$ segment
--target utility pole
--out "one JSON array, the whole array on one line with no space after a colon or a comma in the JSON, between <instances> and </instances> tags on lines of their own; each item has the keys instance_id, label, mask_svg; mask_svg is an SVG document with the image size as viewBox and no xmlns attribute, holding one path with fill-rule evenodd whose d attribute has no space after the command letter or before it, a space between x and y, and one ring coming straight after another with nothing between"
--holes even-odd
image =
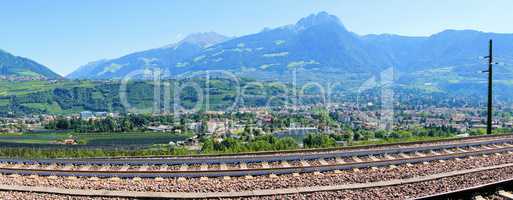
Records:
<instances>
[{"instance_id":1,"label":"utility pole","mask_svg":"<svg viewBox=\"0 0 513 200\"><path fill-rule=\"evenodd\" d=\"M492 67L493 63L493 43L491 39L489 42L489 46L488 65L488 97L487 116L487 133L488 135L492 134L492 120L493 114L492 110L493 106L493 86L493 71Z\"/></svg>"}]
</instances>

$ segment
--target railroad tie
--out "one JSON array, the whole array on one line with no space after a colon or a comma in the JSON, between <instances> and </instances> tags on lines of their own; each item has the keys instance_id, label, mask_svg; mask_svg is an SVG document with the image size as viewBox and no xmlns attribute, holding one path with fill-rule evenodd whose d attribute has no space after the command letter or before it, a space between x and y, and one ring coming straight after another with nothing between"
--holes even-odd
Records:
<instances>
[{"instance_id":1,"label":"railroad tie","mask_svg":"<svg viewBox=\"0 0 513 200\"><path fill-rule=\"evenodd\" d=\"M21 175L17 174L11 174L9 175L8 176L8 177L15 178L21 177Z\"/></svg>"},{"instance_id":2,"label":"railroad tie","mask_svg":"<svg viewBox=\"0 0 513 200\"><path fill-rule=\"evenodd\" d=\"M40 169L41 167L41 165L39 164L35 164L31 165L28 169Z\"/></svg>"},{"instance_id":3,"label":"railroad tie","mask_svg":"<svg viewBox=\"0 0 513 200\"><path fill-rule=\"evenodd\" d=\"M38 169L39 167L39 165L37 164L30 164L32 165L28 165L25 169Z\"/></svg>"},{"instance_id":4,"label":"railroad tie","mask_svg":"<svg viewBox=\"0 0 513 200\"><path fill-rule=\"evenodd\" d=\"M456 161L460 161L462 159L457 157L455 159Z\"/></svg>"},{"instance_id":5,"label":"railroad tie","mask_svg":"<svg viewBox=\"0 0 513 200\"><path fill-rule=\"evenodd\" d=\"M437 160L441 163L445 163L447 161L443 160Z\"/></svg>"},{"instance_id":6,"label":"railroad tie","mask_svg":"<svg viewBox=\"0 0 513 200\"><path fill-rule=\"evenodd\" d=\"M187 171L188 169L188 165L186 164L182 164L179 169L179 171Z\"/></svg>"},{"instance_id":7,"label":"railroad tie","mask_svg":"<svg viewBox=\"0 0 513 200\"><path fill-rule=\"evenodd\" d=\"M65 165L62 169L63 170L70 170L75 166L71 165L67 164L69 165Z\"/></svg>"},{"instance_id":8,"label":"railroad tie","mask_svg":"<svg viewBox=\"0 0 513 200\"><path fill-rule=\"evenodd\" d=\"M416 150L415 155L421 157L425 157L426 155L417 151Z\"/></svg>"},{"instance_id":9,"label":"railroad tie","mask_svg":"<svg viewBox=\"0 0 513 200\"><path fill-rule=\"evenodd\" d=\"M429 165L429 162L423 162L424 165Z\"/></svg>"},{"instance_id":10,"label":"railroad tie","mask_svg":"<svg viewBox=\"0 0 513 200\"><path fill-rule=\"evenodd\" d=\"M282 161L282 164L281 162L282 167L290 167L290 164L286 161Z\"/></svg>"},{"instance_id":11,"label":"railroad tie","mask_svg":"<svg viewBox=\"0 0 513 200\"><path fill-rule=\"evenodd\" d=\"M240 164L240 169L248 169L247 164L248 163L242 162Z\"/></svg>"},{"instance_id":12,"label":"railroad tie","mask_svg":"<svg viewBox=\"0 0 513 200\"><path fill-rule=\"evenodd\" d=\"M481 156L485 158L489 156L485 154L483 154L483 155Z\"/></svg>"},{"instance_id":13,"label":"railroad tie","mask_svg":"<svg viewBox=\"0 0 513 200\"><path fill-rule=\"evenodd\" d=\"M334 173L337 174L341 174L343 172L339 170L334 170ZM298 175L299 175L299 174L298 173Z\"/></svg>"},{"instance_id":14,"label":"railroad tie","mask_svg":"<svg viewBox=\"0 0 513 200\"><path fill-rule=\"evenodd\" d=\"M328 165L327 161L325 159L321 158L319 158L319 161L321 165Z\"/></svg>"},{"instance_id":15,"label":"railroad tie","mask_svg":"<svg viewBox=\"0 0 513 200\"><path fill-rule=\"evenodd\" d=\"M245 179L249 179L247 180L252 179L253 179L253 176L251 175L245 175Z\"/></svg>"},{"instance_id":16,"label":"railroad tie","mask_svg":"<svg viewBox=\"0 0 513 200\"><path fill-rule=\"evenodd\" d=\"M487 150L493 149L490 147L485 145L481 145L481 147Z\"/></svg>"},{"instance_id":17,"label":"railroad tie","mask_svg":"<svg viewBox=\"0 0 513 200\"><path fill-rule=\"evenodd\" d=\"M513 154L513 152L511 151L506 152L509 154Z\"/></svg>"},{"instance_id":18,"label":"railroad tie","mask_svg":"<svg viewBox=\"0 0 513 200\"><path fill-rule=\"evenodd\" d=\"M371 170L375 171L379 169L376 167L371 167Z\"/></svg>"},{"instance_id":19,"label":"railroad tie","mask_svg":"<svg viewBox=\"0 0 513 200\"><path fill-rule=\"evenodd\" d=\"M358 168L353 168L353 171L356 172L360 172L360 169Z\"/></svg>"},{"instance_id":20,"label":"railroad tie","mask_svg":"<svg viewBox=\"0 0 513 200\"><path fill-rule=\"evenodd\" d=\"M179 182L185 182L187 179L184 177L180 177L176 180Z\"/></svg>"},{"instance_id":21,"label":"railroad tie","mask_svg":"<svg viewBox=\"0 0 513 200\"><path fill-rule=\"evenodd\" d=\"M79 179L75 176L70 176L66 178L69 180L75 180Z\"/></svg>"},{"instance_id":22,"label":"railroad tie","mask_svg":"<svg viewBox=\"0 0 513 200\"><path fill-rule=\"evenodd\" d=\"M500 190L498 193L498 195L507 199L513 199L513 194L509 192L503 191L505 190Z\"/></svg>"},{"instance_id":23,"label":"railroad tie","mask_svg":"<svg viewBox=\"0 0 513 200\"><path fill-rule=\"evenodd\" d=\"M307 162L308 161L302 160L300 161L300 162L303 167L307 167L311 165Z\"/></svg>"},{"instance_id":24,"label":"railroad tie","mask_svg":"<svg viewBox=\"0 0 513 200\"><path fill-rule=\"evenodd\" d=\"M99 181L101 180L97 177L92 177L87 180L91 181Z\"/></svg>"},{"instance_id":25,"label":"railroad tie","mask_svg":"<svg viewBox=\"0 0 513 200\"><path fill-rule=\"evenodd\" d=\"M120 169L120 171L129 171L127 170L131 167L128 165L123 165Z\"/></svg>"},{"instance_id":26,"label":"railroad tie","mask_svg":"<svg viewBox=\"0 0 513 200\"><path fill-rule=\"evenodd\" d=\"M226 164L227 163L221 163L220 166L220 170L227 170L228 168Z\"/></svg>"},{"instance_id":27,"label":"railroad tie","mask_svg":"<svg viewBox=\"0 0 513 200\"><path fill-rule=\"evenodd\" d=\"M377 158L373 155L369 155L369 158L373 161L379 161L381 160Z\"/></svg>"},{"instance_id":28,"label":"railroad tie","mask_svg":"<svg viewBox=\"0 0 513 200\"><path fill-rule=\"evenodd\" d=\"M443 151L449 154L454 154L454 152L448 149L443 149Z\"/></svg>"},{"instance_id":29,"label":"railroad tie","mask_svg":"<svg viewBox=\"0 0 513 200\"><path fill-rule=\"evenodd\" d=\"M336 160L337 164L344 164L345 163L344 159L340 157L336 157Z\"/></svg>"},{"instance_id":30,"label":"railroad tie","mask_svg":"<svg viewBox=\"0 0 513 200\"><path fill-rule=\"evenodd\" d=\"M208 164L202 163L200 167L200 170L203 171L207 171L208 169Z\"/></svg>"},{"instance_id":31,"label":"railroad tie","mask_svg":"<svg viewBox=\"0 0 513 200\"><path fill-rule=\"evenodd\" d=\"M148 170L150 166L148 165L142 165L139 170L140 171L148 171Z\"/></svg>"},{"instance_id":32,"label":"railroad tie","mask_svg":"<svg viewBox=\"0 0 513 200\"><path fill-rule=\"evenodd\" d=\"M269 178L277 178L279 177L275 174L271 173L270 175L269 173Z\"/></svg>"},{"instance_id":33,"label":"railroad tie","mask_svg":"<svg viewBox=\"0 0 513 200\"><path fill-rule=\"evenodd\" d=\"M356 162L363 162L361 159L356 156L353 156L352 159Z\"/></svg>"},{"instance_id":34,"label":"railroad tie","mask_svg":"<svg viewBox=\"0 0 513 200\"><path fill-rule=\"evenodd\" d=\"M437 156L441 154L435 151L431 150L430 153Z\"/></svg>"},{"instance_id":35,"label":"railroad tie","mask_svg":"<svg viewBox=\"0 0 513 200\"><path fill-rule=\"evenodd\" d=\"M493 144L494 147L499 148L504 148L504 147L498 144Z\"/></svg>"},{"instance_id":36,"label":"railroad tie","mask_svg":"<svg viewBox=\"0 0 513 200\"><path fill-rule=\"evenodd\" d=\"M93 166L89 165L85 165L81 167L80 170L81 171L87 171ZM123 171L122 169L121 171ZM128 167L127 168L128 170Z\"/></svg>"},{"instance_id":37,"label":"railroad tie","mask_svg":"<svg viewBox=\"0 0 513 200\"><path fill-rule=\"evenodd\" d=\"M473 151L478 151L478 149L476 147L472 146L470 146L469 149L471 149Z\"/></svg>"},{"instance_id":38,"label":"railroad tie","mask_svg":"<svg viewBox=\"0 0 513 200\"><path fill-rule=\"evenodd\" d=\"M210 179L207 177L200 177L200 181L207 181Z\"/></svg>"},{"instance_id":39,"label":"railroad tie","mask_svg":"<svg viewBox=\"0 0 513 200\"><path fill-rule=\"evenodd\" d=\"M389 160L393 160L396 159L392 156L388 154L385 154L384 157Z\"/></svg>"},{"instance_id":40,"label":"railroad tie","mask_svg":"<svg viewBox=\"0 0 513 200\"><path fill-rule=\"evenodd\" d=\"M231 177L229 176L223 176L223 180L231 180Z\"/></svg>"},{"instance_id":41,"label":"railroad tie","mask_svg":"<svg viewBox=\"0 0 513 200\"><path fill-rule=\"evenodd\" d=\"M48 166L44 169L51 170L52 170L56 168L58 166L55 164L53 164Z\"/></svg>"},{"instance_id":42,"label":"railroad tie","mask_svg":"<svg viewBox=\"0 0 513 200\"><path fill-rule=\"evenodd\" d=\"M410 156L405 154L406 153L400 153L399 155L402 157L407 159L411 157Z\"/></svg>"},{"instance_id":43,"label":"railroad tie","mask_svg":"<svg viewBox=\"0 0 513 200\"><path fill-rule=\"evenodd\" d=\"M406 163L406 166L411 167L414 165L410 163Z\"/></svg>"},{"instance_id":44,"label":"railroad tie","mask_svg":"<svg viewBox=\"0 0 513 200\"><path fill-rule=\"evenodd\" d=\"M99 169L99 171L106 171L112 166L108 165L102 165Z\"/></svg>"},{"instance_id":45,"label":"railroad tie","mask_svg":"<svg viewBox=\"0 0 513 200\"><path fill-rule=\"evenodd\" d=\"M37 179L39 176L35 174L31 174L31 175L27 177L30 179Z\"/></svg>"},{"instance_id":46,"label":"railroad tie","mask_svg":"<svg viewBox=\"0 0 513 200\"><path fill-rule=\"evenodd\" d=\"M167 171L167 170L169 166L166 164L162 165L161 165L159 169L159 171Z\"/></svg>"},{"instance_id":47,"label":"railroad tie","mask_svg":"<svg viewBox=\"0 0 513 200\"><path fill-rule=\"evenodd\" d=\"M118 182L122 180L118 177L112 177L108 179L110 180L108 181Z\"/></svg>"},{"instance_id":48,"label":"railroad tie","mask_svg":"<svg viewBox=\"0 0 513 200\"><path fill-rule=\"evenodd\" d=\"M485 198L480 195L476 196L475 195L474 200L487 200Z\"/></svg>"},{"instance_id":49,"label":"railroad tie","mask_svg":"<svg viewBox=\"0 0 513 200\"><path fill-rule=\"evenodd\" d=\"M504 143L503 145L507 146L508 147L513 147L513 145L509 143Z\"/></svg>"},{"instance_id":50,"label":"railroad tie","mask_svg":"<svg viewBox=\"0 0 513 200\"><path fill-rule=\"evenodd\" d=\"M23 166L22 165L17 163L18 164L13 165L11 168L15 169L19 169Z\"/></svg>"},{"instance_id":51,"label":"railroad tie","mask_svg":"<svg viewBox=\"0 0 513 200\"><path fill-rule=\"evenodd\" d=\"M294 177L299 177L300 175L300 174L296 172L291 175Z\"/></svg>"},{"instance_id":52,"label":"railroad tie","mask_svg":"<svg viewBox=\"0 0 513 200\"><path fill-rule=\"evenodd\" d=\"M142 180L142 178L138 177L134 177L132 180L132 181L137 182L141 182Z\"/></svg>"},{"instance_id":53,"label":"railroad tie","mask_svg":"<svg viewBox=\"0 0 513 200\"><path fill-rule=\"evenodd\" d=\"M389 165L389 168L394 169L398 167L395 165Z\"/></svg>"},{"instance_id":54,"label":"railroad tie","mask_svg":"<svg viewBox=\"0 0 513 200\"><path fill-rule=\"evenodd\" d=\"M269 163L265 161L261 163L263 169L264 168L270 168Z\"/></svg>"},{"instance_id":55,"label":"railroad tie","mask_svg":"<svg viewBox=\"0 0 513 200\"><path fill-rule=\"evenodd\" d=\"M497 156L501 156L501 154L497 152L494 154Z\"/></svg>"},{"instance_id":56,"label":"railroad tie","mask_svg":"<svg viewBox=\"0 0 513 200\"><path fill-rule=\"evenodd\" d=\"M162 182L165 180L161 177L156 177L154 180L157 182Z\"/></svg>"},{"instance_id":57,"label":"railroad tie","mask_svg":"<svg viewBox=\"0 0 513 200\"><path fill-rule=\"evenodd\" d=\"M316 171L315 170L314 175L318 176L322 176L324 174L320 173L322 172Z\"/></svg>"},{"instance_id":58,"label":"railroad tie","mask_svg":"<svg viewBox=\"0 0 513 200\"><path fill-rule=\"evenodd\" d=\"M456 149L459 151L464 153L468 152L466 150L459 148Z\"/></svg>"}]
</instances>

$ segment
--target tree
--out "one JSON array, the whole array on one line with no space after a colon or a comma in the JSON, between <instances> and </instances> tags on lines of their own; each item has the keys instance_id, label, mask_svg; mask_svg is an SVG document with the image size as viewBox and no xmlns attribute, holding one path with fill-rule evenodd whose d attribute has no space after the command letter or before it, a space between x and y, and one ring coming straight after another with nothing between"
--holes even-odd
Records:
<instances>
[{"instance_id":1,"label":"tree","mask_svg":"<svg viewBox=\"0 0 513 200\"><path fill-rule=\"evenodd\" d=\"M285 150L296 149L298 148L298 144L297 143L293 138L289 137L285 137L280 139L274 144L274 150Z\"/></svg>"},{"instance_id":2,"label":"tree","mask_svg":"<svg viewBox=\"0 0 513 200\"><path fill-rule=\"evenodd\" d=\"M214 143L212 139L208 139L204 141L202 146L202 150L200 150L204 153L209 153L214 152L215 148L214 150Z\"/></svg>"},{"instance_id":3,"label":"tree","mask_svg":"<svg viewBox=\"0 0 513 200\"><path fill-rule=\"evenodd\" d=\"M332 138L327 135L321 134L308 134L306 138L304 138L303 143L306 148L323 148L332 147L336 145L336 141Z\"/></svg>"},{"instance_id":4,"label":"tree","mask_svg":"<svg viewBox=\"0 0 513 200\"><path fill-rule=\"evenodd\" d=\"M58 119L56 124L56 128L62 130L66 130L71 128L71 124L69 120L61 118L59 119Z\"/></svg>"}]
</instances>

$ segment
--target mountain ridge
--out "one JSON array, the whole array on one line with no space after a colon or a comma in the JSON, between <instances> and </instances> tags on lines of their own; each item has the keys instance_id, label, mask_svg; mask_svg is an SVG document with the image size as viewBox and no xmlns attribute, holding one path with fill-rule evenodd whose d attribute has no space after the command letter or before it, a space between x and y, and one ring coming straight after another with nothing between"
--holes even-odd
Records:
<instances>
[{"instance_id":1,"label":"mountain ridge","mask_svg":"<svg viewBox=\"0 0 513 200\"><path fill-rule=\"evenodd\" d=\"M20 79L24 80L29 79L62 79L62 76L54 72L47 67L32 60L31 59L19 56L16 56L4 50L0 49L0 76L5 79Z\"/></svg>"},{"instance_id":2,"label":"mountain ridge","mask_svg":"<svg viewBox=\"0 0 513 200\"><path fill-rule=\"evenodd\" d=\"M228 37L212 32L205 32L203 33L197 33L189 35L179 42L161 47L133 53L113 59L105 59L100 61L91 62L83 66L79 67L79 71L75 71L66 76L68 79L90 79L92 75L96 79L119 79L133 71L140 70L147 68L160 68L163 66L178 62L195 54L207 46L230 39Z\"/></svg>"},{"instance_id":3,"label":"mountain ridge","mask_svg":"<svg viewBox=\"0 0 513 200\"><path fill-rule=\"evenodd\" d=\"M326 12L320 12L300 19L296 23L275 28L266 28L259 32L238 37L220 39L210 45L190 45L186 42L173 44L173 54L165 54L151 53L154 49L127 55L133 58L127 61L123 56L111 62L117 65L104 65L92 74L82 74L81 77L87 79L101 79L120 78L131 71L154 67L167 70L171 75L176 75L207 70L225 70L243 76L260 79L280 80L285 77L290 77L290 72L295 71L305 74L305 79L312 79L315 75L322 78L343 79L358 74L364 74L368 77L390 67L395 67L398 73L408 76L417 74L421 72L452 66L448 74L459 78L466 77L474 77L479 75L469 73L470 70L476 70L481 67L477 58L487 53L487 43L489 39L497 39L496 51L499 56L513 57L513 34L501 33L490 33L472 30L456 30L450 29L428 36L405 36L394 34L377 34L359 35L346 29L341 20L337 17ZM116 73L100 73L110 69ZM136 61L141 59L147 62ZM123 66L126 62L131 64ZM461 67L471 65L467 68Z\"/></svg>"}]
</instances>

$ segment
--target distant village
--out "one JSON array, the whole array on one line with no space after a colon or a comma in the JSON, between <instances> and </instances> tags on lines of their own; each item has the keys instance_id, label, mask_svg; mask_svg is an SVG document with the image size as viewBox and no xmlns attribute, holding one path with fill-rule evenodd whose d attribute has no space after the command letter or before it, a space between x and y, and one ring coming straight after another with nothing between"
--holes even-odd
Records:
<instances>
[{"instance_id":1,"label":"distant village","mask_svg":"<svg viewBox=\"0 0 513 200\"><path fill-rule=\"evenodd\" d=\"M330 133L343 131L341 127L348 127L352 129L377 130L384 128L391 128L382 126L383 121L380 110L370 110L360 109L356 106L351 104L334 104L324 108L328 112L331 119L337 122L335 126L328 126L313 118L315 114L312 110L319 108L319 105L315 105L291 107L284 107L278 110L271 110L267 108L240 108L236 113L252 113L256 116L252 123L252 129L263 131L263 127L273 122L275 116L279 116L283 117L300 115L304 119L300 122L289 121L288 124L283 125L281 130L274 129L272 133L278 133L284 131L302 130L326 132ZM480 108L438 108L432 107L419 110L398 110L393 113L393 130L407 130L425 127L449 127L455 129L460 133L464 133L472 129L479 129L486 128L485 119ZM115 118L119 117L120 113L102 112L83 111L72 115L62 116L44 114L14 118L0 118L0 133L37 132L43 133L50 131L44 129L44 125L60 117L64 117L70 119L78 119L86 121L103 119L108 117ZM205 122L188 120L186 124L188 130L198 130L202 126L206 126L203 131L207 134L218 135L224 135L237 132L247 126L247 122L241 120L229 118L213 118ZM181 130L176 128L173 124L162 124L157 122L149 124L145 127L146 131L155 132L159 132L180 133ZM513 119L511 115L503 114L494 118L493 125L494 128L513 128ZM225 112L210 111L204 114L225 115Z\"/></svg>"}]
</instances>

